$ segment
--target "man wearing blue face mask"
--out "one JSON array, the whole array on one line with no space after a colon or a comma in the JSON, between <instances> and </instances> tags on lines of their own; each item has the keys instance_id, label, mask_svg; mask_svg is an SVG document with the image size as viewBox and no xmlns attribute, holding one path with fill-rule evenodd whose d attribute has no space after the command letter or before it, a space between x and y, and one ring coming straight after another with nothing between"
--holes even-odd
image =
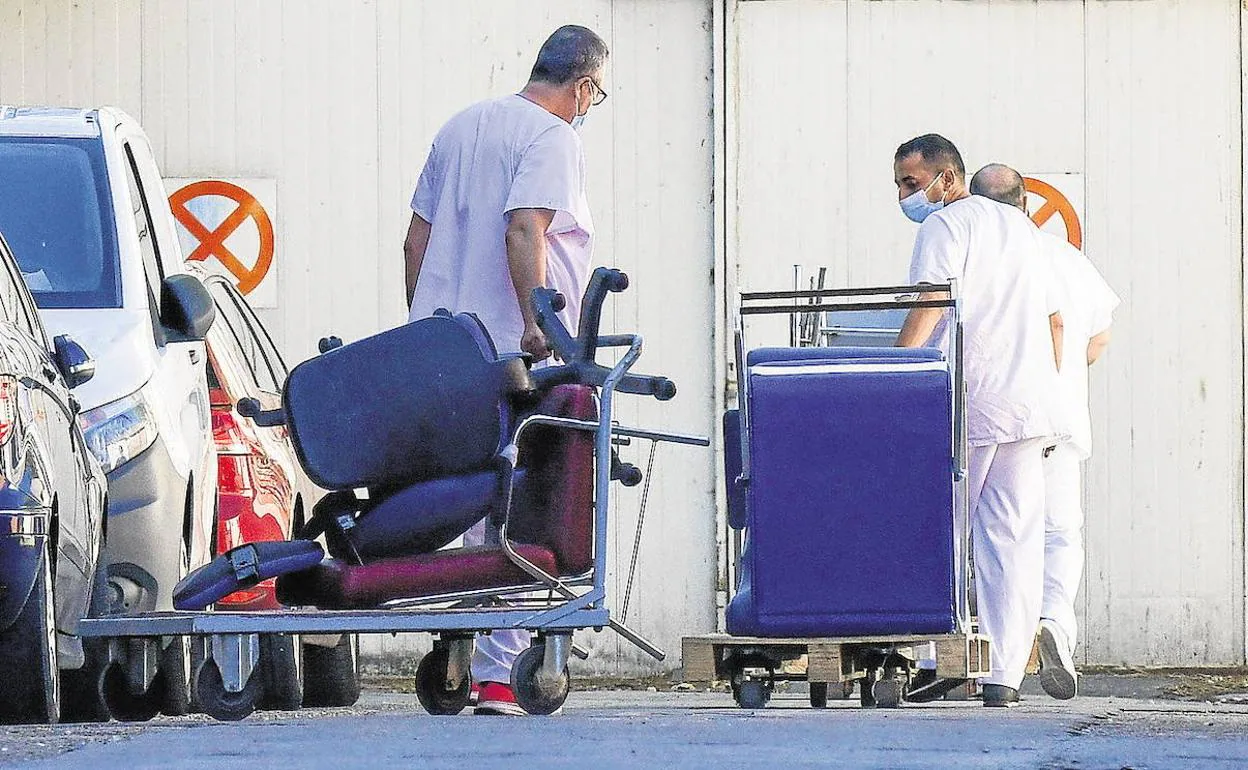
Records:
<instances>
[{"instance_id":1,"label":"man wearing blue face mask","mask_svg":"<svg viewBox=\"0 0 1248 770\"><path fill-rule=\"evenodd\" d=\"M561 292L568 302L559 317L574 335L591 264L594 228L587 201L584 151L577 131L591 108L607 99L603 84L609 50L601 38L586 27L567 25L555 31L542 46L523 91L473 105L450 119L436 135L411 202L412 216L404 246L409 321L428 317L438 308L477 314L501 354L527 352L538 362L551 356L547 341L538 326L529 300L533 289L544 285ZM499 631L477 638L470 671L479 697L476 714L523 715L510 686L510 672L516 656L530 645L530 634L518 631ZM481 545L496 538L484 521L465 534L464 545Z\"/></svg>"},{"instance_id":2,"label":"man wearing blue face mask","mask_svg":"<svg viewBox=\"0 0 1248 770\"><path fill-rule=\"evenodd\" d=\"M965 183L965 165L954 143L937 134L927 134L911 140L900 146L895 154L894 169L900 207L905 215L914 222L921 223L932 213L970 196Z\"/></svg>"},{"instance_id":3,"label":"man wearing blue face mask","mask_svg":"<svg viewBox=\"0 0 1248 770\"><path fill-rule=\"evenodd\" d=\"M894 170L902 211L920 225L911 259L910 284L944 284L956 279L963 309L969 497L979 628L992 639L991 674L982 681L985 707L1015 705L1040 616L1043 582L1045 500L1043 451L1065 432L1066 415L1060 396L1057 358L1060 354L1060 294L1055 291L1040 233L1023 210L966 191L964 163L954 144L932 133L901 144L895 155ZM941 308L911 309L896 343L901 347L948 346ZM907 699L917 702L935 699L962 682L937 679L935 669L921 665ZM944 298L943 292L921 294L924 299Z\"/></svg>"}]
</instances>

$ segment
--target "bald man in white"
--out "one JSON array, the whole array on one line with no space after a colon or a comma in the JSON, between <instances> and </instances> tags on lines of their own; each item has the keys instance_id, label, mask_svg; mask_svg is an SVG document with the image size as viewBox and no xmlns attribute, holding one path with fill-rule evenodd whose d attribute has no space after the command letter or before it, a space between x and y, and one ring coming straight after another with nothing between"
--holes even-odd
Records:
<instances>
[{"instance_id":1,"label":"bald man in white","mask_svg":"<svg viewBox=\"0 0 1248 770\"><path fill-rule=\"evenodd\" d=\"M1044 466L1046 500L1044 586L1039 635L1042 686L1051 697L1070 699L1078 692L1073 656L1078 631L1074 606L1084 564L1081 462L1091 456L1092 442L1088 395L1088 370L1108 345L1113 312L1120 301L1088 258L1064 239L1040 231L1050 267L1066 299L1063 308L1063 344L1060 375L1063 394L1069 404L1070 437L1045 449ZM1023 177L1011 167L993 163L977 172L971 182L971 192L1026 211L1026 195Z\"/></svg>"}]
</instances>

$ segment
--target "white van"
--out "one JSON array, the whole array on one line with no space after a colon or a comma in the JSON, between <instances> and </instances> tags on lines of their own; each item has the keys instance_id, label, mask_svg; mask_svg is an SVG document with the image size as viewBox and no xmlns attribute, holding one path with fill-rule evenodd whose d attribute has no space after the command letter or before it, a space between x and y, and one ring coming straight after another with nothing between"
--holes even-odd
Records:
<instances>
[{"instance_id":1,"label":"white van","mask_svg":"<svg viewBox=\"0 0 1248 770\"><path fill-rule=\"evenodd\" d=\"M187 274L167 197L149 142L138 123L119 110L0 107L0 180L19 194L0 197L0 229L11 246L51 335L70 334L98 361L96 378L75 391L85 439L107 473L109 492L105 555L109 590L107 612L124 613L172 609L171 589L183 574L212 558L216 475L205 367L204 336L216 313L211 299L199 280ZM185 640L169 640L161 667L167 674L154 690L154 677L142 676L151 692L133 692L138 710L154 704L141 702L147 693L168 713L185 710L190 650Z\"/></svg>"}]
</instances>

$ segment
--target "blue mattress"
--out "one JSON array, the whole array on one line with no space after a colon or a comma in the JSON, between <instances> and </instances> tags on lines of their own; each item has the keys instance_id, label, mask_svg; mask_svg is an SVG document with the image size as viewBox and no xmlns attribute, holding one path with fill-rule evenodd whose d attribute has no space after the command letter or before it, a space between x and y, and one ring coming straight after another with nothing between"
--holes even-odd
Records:
<instances>
[{"instance_id":1,"label":"blue mattress","mask_svg":"<svg viewBox=\"0 0 1248 770\"><path fill-rule=\"evenodd\" d=\"M952 467L952 397L949 370L937 351L843 350L837 355L812 355L808 349L791 350L789 361L781 352L751 352L747 394L749 477L743 514L730 489L730 517L736 525L744 517L747 534L739 590L727 609L727 629L731 634L765 636L854 636L950 632L957 627L956 544Z\"/></svg>"}]
</instances>

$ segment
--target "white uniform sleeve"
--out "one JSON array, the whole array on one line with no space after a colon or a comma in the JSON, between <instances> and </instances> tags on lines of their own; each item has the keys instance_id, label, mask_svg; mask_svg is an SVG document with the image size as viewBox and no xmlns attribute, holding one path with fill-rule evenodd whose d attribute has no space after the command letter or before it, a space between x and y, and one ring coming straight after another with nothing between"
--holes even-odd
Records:
<instances>
[{"instance_id":1,"label":"white uniform sleeve","mask_svg":"<svg viewBox=\"0 0 1248 770\"><path fill-rule=\"evenodd\" d=\"M413 212L429 223L433 222L436 211L437 203L441 193L441 174L437 154L437 147L436 142L431 148L416 187L411 203Z\"/></svg>"},{"instance_id":2,"label":"white uniform sleeve","mask_svg":"<svg viewBox=\"0 0 1248 770\"><path fill-rule=\"evenodd\" d=\"M577 203L583 191L583 153L579 138L569 126L553 126L539 134L523 151L504 209L504 213L524 208L553 210L575 219L579 207ZM564 217L556 216L555 228Z\"/></svg>"},{"instance_id":3,"label":"white uniform sleeve","mask_svg":"<svg viewBox=\"0 0 1248 770\"><path fill-rule=\"evenodd\" d=\"M950 226L943 217L929 216L920 227L916 239L912 256L909 276L911 284L929 283L934 284L947 283L951 278L960 280L965 264L965 244L959 243Z\"/></svg>"},{"instance_id":4,"label":"white uniform sleeve","mask_svg":"<svg viewBox=\"0 0 1248 770\"><path fill-rule=\"evenodd\" d=\"M1090 332L1093 336L1109 329L1112 323L1112 314L1119 304L1121 300L1111 288L1090 260L1085 260L1086 265L1084 278L1086 289L1086 296L1090 299L1089 318L1091 326Z\"/></svg>"}]
</instances>

